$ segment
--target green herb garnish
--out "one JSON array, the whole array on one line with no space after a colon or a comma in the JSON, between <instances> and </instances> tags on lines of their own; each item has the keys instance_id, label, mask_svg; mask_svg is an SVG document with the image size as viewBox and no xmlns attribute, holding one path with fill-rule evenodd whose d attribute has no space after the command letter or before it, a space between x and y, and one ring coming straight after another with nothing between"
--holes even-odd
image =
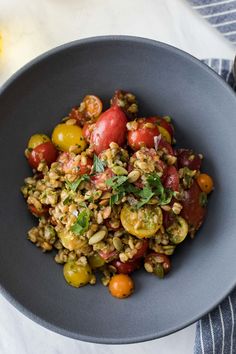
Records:
<instances>
[{"instance_id":1,"label":"green herb garnish","mask_svg":"<svg viewBox=\"0 0 236 354\"><path fill-rule=\"evenodd\" d=\"M154 195L158 197L158 204L160 205L164 205L169 204L172 198L174 192L172 190L164 188L164 185L163 187L160 177L155 173L151 173L147 178L147 182L149 187L151 188Z\"/></svg>"},{"instance_id":2,"label":"green herb garnish","mask_svg":"<svg viewBox=\"0 0 236 354\"><path fill-rule=\"evenodd\" d=\"M66 185L73 191L76 192L77 189L81 183L85 181L89 181L90 179L90 177L86 174L83 175L75 181L73 182L66 181Z\"/></svg>"},{"instance_id":3,"label":"green herb garnish","mask_svg":"<svg viewBox=\"0 0 236 354\"><path fill-rule=\"evenodd\" d=\"M88 229L89 228L90 214L90 210L86 208L79 214L75 223L71 226L70 230L76 234L77 235L81 235L85 233Z\"/></svg>"},{"instance_id":4,"label":"green herb garnish","mask_svg":"<svg viewBox=\"0 0 236 354\"><path fill-rule=\"evenodd\" d=\"M201 192L199 196L199 202L200 206L204 208L206 207L208 202L207 195L206 193L202 192Z\"/></svg>"},{"instance_id":5,"label":"green herb garnish","mask_svg":"<svg viewBox=\"0 0 236 354\"><path fill-rule=\"evenodd\" d=\"M104 172L104 169L106 165L106 163L100 159L95 155L94 154L93 165L93 172L97 173Z\"/></svg>"}]
</instances>

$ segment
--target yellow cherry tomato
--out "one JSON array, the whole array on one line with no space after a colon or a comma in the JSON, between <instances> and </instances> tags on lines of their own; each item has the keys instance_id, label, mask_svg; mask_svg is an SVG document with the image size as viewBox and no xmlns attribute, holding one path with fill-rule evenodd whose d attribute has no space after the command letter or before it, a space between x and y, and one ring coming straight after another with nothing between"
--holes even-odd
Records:
<instances>
[{"instance_id":1,"label":"yellow cherry tomato","mask_svg":"<svg viewBox=\"0 0 236 354\"><path fill-rule=\"evenodd\" d=\"M169 132L164 128L162 126L158 126L159 131L162 137L170 144L172 143L171 136Z\"/></svg>"},{"instance_id":2,"label":"yellow cherry tomato","mask_svg":"<svg viewBox=\"0 0 236 354\"><path fill-rule=\"evenodd\" d=\"M105 260L98 254L97 253L93 255L88 257L88 261L90 266L91 266L92 269L100 268L101 267L105 264Z\"/></svg>"},{"instance_id":3,"label":"yellow cherry tomato","mask_svg":"<svg viewBox=\"0 0 236 354\"><path fill-rule=\"evenodd\" d=\"M52 140L55 145L58 149L63 151L68 152L69 150L72 146L76 146L77 147L77 151L78 153L82 152L85 148L86 146L86 142L84 138L82 133L82 129L79 126L75 125L70 125L63 123L62 124L58 124L54 129L52 135Z\"/></svg>"},{"instance_id":4,"label":"yellow cherry tomato","mask_svg":"<svg viewBox=\"0 0 236 354\"><path fill-rule=\"evenodd\" d=\"M153 236L158 230L162 224L163 218L161 209L157 206L151 205L146 205L137 210L127 204L122 208L120 216L121 222L125 230L129 233L139 238L147 238Z\"/></svg>"},{"instance_id":5,"label":"yellow cherry tomato","mask_svg":"<svg viewBox=\"0 0 236 354\"><path fill-rule=\"evenodd\" d=\"M58 232L58 237L60 240L63 246L67 249L71 251L76 250L77 250L81 247L81 243L78 237L71 232L69 231L63 232L65 231L62 231Z\"/></svg>"},{"instance_id":6,"label":"yellow cherry tomato","mask_svg":"<svg viewBox=\"0 0 236 354\"><path fill-rule=\"evenodd\" d=\"M47 135L43 134L35 134L31 136L28 142L28 147L29 149L33 149L37 147L39 145L47 142L51 140L50 139Z\"/></svg>"},{"instance_id":7,"label":"yellow cherry tomato","mask_svg":"<svg viewBox=\"0 0 236 354\"><path fill-rule=\"evenodd\" d=\"M92 272L90 267L88 264L84 265L78 263L74 261L69 262L65 263L63 270L64 277L67 282L68 283L73 286L78 288L79 287L86 285L91 280Z\"/></svg>"},{"instance_id":8,"label":"yellow cherry tomato","mask_svg":"<svg viewBox=\"0 0 236 354\"><path fill-rule=\"evenodd\" d=\"M203 174L199 174L199 176L197 178L197 182L201 190L207 194L208 194L213 190L214 186L213 179L207 174L201 173Z\"/></svg>"},{"instance_id":9,"label":"yellow cherry tomato","mask_svg":"<svg viewBox=\"0 0 236 354\"><path fill-rule=\"evenodd\" d=\"M133 293L134 289L134 283L131 277L125 274L117 274L112 277L109 284L109 290L112 296L119 298L125 298L129 296Z\"/></svg>"}]
</instances>

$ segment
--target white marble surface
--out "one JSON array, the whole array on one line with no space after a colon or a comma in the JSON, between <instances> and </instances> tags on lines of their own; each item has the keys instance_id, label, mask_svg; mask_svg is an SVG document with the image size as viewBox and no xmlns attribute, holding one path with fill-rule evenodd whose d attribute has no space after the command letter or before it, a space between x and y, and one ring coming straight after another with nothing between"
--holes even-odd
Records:
<instances>
[{"instance_id":1,"label":"white marble surface","mask_svg":"<svg viewBox=\"0 0 236 354\"><path fill-rule=\"evenodd\" d=\"M171 44L184 50L199 58L214 57L233 59L235 53L234 48L193 11L185 0L54 0L0 0L0 32L3 38L3 51L0 55L0 85L20 67L39 54L53 47L69 41L90 36L110 34L125 34L141 36L159 40ZM0 354L101 354L105 353L109 354L140 354L146 352L150 354L191 354L193 349L195 330L195 325L164 338L149 342L130 345L114 346L109 346L86 343L70 339L51 332L34 323L14 309L4 298L0 296Z\"/></svg>"}]
</instances>

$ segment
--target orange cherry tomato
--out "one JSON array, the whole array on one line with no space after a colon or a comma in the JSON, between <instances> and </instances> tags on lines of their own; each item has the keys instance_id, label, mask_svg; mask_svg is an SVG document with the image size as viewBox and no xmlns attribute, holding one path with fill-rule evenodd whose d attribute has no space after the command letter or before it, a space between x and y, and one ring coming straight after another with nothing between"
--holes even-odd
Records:
<instances>
[{"instance_id":1,"label":"orange cherry tomato","mask_svg":"<svg viewBox=\"0 0 236 354\"><path fill-rule=\"evenodd\" d=\"M112 296L113 296L120 299L125 298L129 296L133 293L134 289L134 283L130 276L129 276L126 274L117 274L112 277L111 280L109 284L109 290Z\"/></svg>"},{"instance_id":2,"label":"orange cherry tomato","mask_svg":"<svg viewBox=\"0 0 236 354\"><path fill-rule=\"evenodd\" d=\"M197 178L197 182L202 191L208 194L213 190L214 186L213 179L207 174L201 173Z\"/></svg>"},{"instance_id":3,"label":"orange cherry tomato","mask_svg":"<svg viewBox=\"0 0 236 354\"><path fill-rule=\"evenodd\" d=\"M103 106L101 100L96 96L92 95L88 95L83 99L83 103L85 104L85 115L89 118L96 118L101 114Z\"/></svg>"}]
</instances>

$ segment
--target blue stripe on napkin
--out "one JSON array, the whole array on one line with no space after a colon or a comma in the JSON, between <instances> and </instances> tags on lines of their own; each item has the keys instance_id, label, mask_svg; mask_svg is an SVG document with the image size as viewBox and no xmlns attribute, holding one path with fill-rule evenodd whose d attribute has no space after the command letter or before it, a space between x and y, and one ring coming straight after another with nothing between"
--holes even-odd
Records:
<instances>
[{"instance_id":1,"label":"blue stripe on napkin","mask_svg":"<svg viewBox=\"0 0 236 354\"><path fill-rule=\"evenodd\" d=\"M197 10L201 16L207 20L210 24L218 30L229 40L234 44L236 44L236 0L189 0L192 5L193 9Z\"/></svg>"},{"instance_id":2,"label":"blue stripe on napkin","mask_svg":"<svg viewBox=\"0 0 236 354\"><path fill-rule=\"evenodd\" d=\"M236 313L236 289L234 289L230 295L216 308L197 322L196 333L194 350L194 354L236 354L236 327L235 323ZM232 73L232 61L221 59L204 59L203 62L208 65L224 78L235 91L236 86L234 81L234 77ZM200 0L197 2L200 3Z\"/></svg>"}]
</instances>

